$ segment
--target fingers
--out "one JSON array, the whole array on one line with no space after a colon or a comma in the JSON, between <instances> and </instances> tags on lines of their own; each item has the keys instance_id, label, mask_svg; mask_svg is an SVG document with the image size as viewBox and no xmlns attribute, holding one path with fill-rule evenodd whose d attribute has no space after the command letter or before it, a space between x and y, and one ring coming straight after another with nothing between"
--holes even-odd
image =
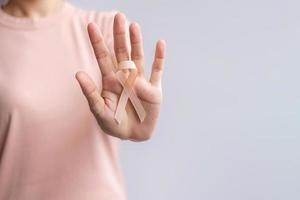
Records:
<instances>
[{"instance_id":1,"label":"fingers","mask_svg":"<svg viewBox=\"0 0 300 200\"><path fill-rule=\"evenodd\" d=\"M89 75L88 75L84 72L81 71L76 73L76 79L77 79L79 83L83 93L86 97L88 101L91 110L95 115L97 114L101 114L105 104L103 99L100 94L95 84Z\"/></svg>"},{"instance_id":2,"label":"fingers","mask_svg":"<svg viewBox=\"0 0 300 200\"><path fill-rule=\"evenodd\" d=\"M155 56L153 64L152 69L150 80L151 84L158 87L161 87L161 82L162 78L163 68L165 56L165 50L166 44L164 40L159 40L156 45L156 46Z\"/></svg>"},{"instance_id":3,"label":"fingers","mask_svg":"<svg viewBox=\"0 0 300 200\"><path fill-rule=\"evenodd\" d=\"M117 60L119 62L126 60L129 60L129 52L126 39L126 19L124 14L120 13L117 13L114 19L113 33L114 31L114 48Z\"/></svg>"},{"instance_id":4,"label":"fingers","mask_svg":"<svg viewBox=\"0 0 300 200\"><path fill-rule=\"evenodd\" d=\"M129 50L127 45L126 30L127 26L126 25L126 19L124 14L118 13L114 19L114 25L113 29L114 35L114 47L116 58L118 63L122 61L129 60L130 58ZM131 58L135 63L138 69L140 75L144 74L144 56L142 40L142 36L139 25L136 23L132 23L129 28L131 48ZM156 47L155 58L153 63L151 76L150 80L151 84L157 86L161 86L161 82L165 55L165 47L166 45L164 40L158 40Z\"/></svg>"},{"instance_id":5,"label":"fingers","mask_svg":"<svg viewBox=\"0 0 300 200\"><path fill-rule=\"evenodd\" d=\"M130 34L131 52L131 58L135 63L138 70L139 75L144 75L144 54L142 40L142 35L140 30L140 26L136 23L132 23L129 28Z\"/></svg>"},{"instance_id":6,"label":"fingers","mask_svg":"<svg viewBox=\"0 0 300 200\"><path fill-rule=\"evenodd\" d=\"M112 72L114 68L109 51L105 44L102 34L97 24L93 23L89 23L88 26L88 30L89 36L94 52L95 55L97 59L99 67L103 77L104 76L105 76Z\"/></svg>"}]
</instances>

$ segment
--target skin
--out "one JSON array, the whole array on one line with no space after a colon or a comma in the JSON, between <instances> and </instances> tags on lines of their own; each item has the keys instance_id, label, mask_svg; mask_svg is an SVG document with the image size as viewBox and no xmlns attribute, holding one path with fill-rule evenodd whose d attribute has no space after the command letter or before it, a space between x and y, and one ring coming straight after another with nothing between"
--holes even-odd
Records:
<instances>
[{"instance_id":1,"label":"skin","mask_svg":"<svg viewBox=\"0 0 300 200\"><path fill-rule=\"evenodd\" d=\"M10 0L4 5L3 10L9 14L16 17L24 17L35 18L44 17L52 14L59 10L63 4L63 0Z\"/></svg>"},{"instance_id":2,"label":"skin","mask_svg":"<svg viewBox=\"0 0 300 200\"><path fill-rule=\"evenodd\" d=\"M163 65L165 57L165 48L166 44L164 40L157 40L155 54L150 79L147 78L144 72L144 55L142 37L140 26L134 22L126 27L126 16L122 13L117 13L114 18L113 31L115 58L110 53L97 24L93 23L88 24L87 29L89 36L102 76L102 89L97 88L91 77L86 73L82 71L77 72L75 76L89 104L91 112L93 113L101 129L111 136L117 137L123 140L142 141L148 140L152 135L158 119L162 100L162 85L161 85L163 69ZM117 106L119 97L123 89L116 77L115 70L118 62L129 60L134 61L138 71L138 76L134 82L133 89L140 100L146 112L146 117L142 124L139 120L131 103L127 103L125 112L119 125L114 118L114 114ZM5 5L3 9L10 14L19 17L39 17L49 15L59 9L63 1L59 0L11 0ZM131 51L129 51L126 34L127 29L129 27ZM107 95L103 96L104 92Z\"/></svg>"}]
</instances>

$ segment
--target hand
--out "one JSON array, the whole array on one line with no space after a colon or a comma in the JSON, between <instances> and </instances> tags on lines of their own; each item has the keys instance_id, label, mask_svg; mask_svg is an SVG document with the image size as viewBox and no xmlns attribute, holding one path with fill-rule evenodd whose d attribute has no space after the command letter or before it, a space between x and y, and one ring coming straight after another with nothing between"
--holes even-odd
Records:
<instances>
[{"instance_id":1,"label":"hand","mask_svg":"<svg viewBox=\"0 0 300 200\"><path fill-rule=\"evenodd\" d=\"M127 48L126 35L126 18L121 12L115 15L113 28L114 42L115 60L114 60L107 47L98 26L94 23L88 23L88 31L90 39L102 76L102 89L97 88L94 82L86 73L81 71L76 73L76 77L89 104L90 108L102 130L108 134L124 140L143 141L150 138L154 129L159 115L162 98L162 90L161 83L165 53L165 42L162 40L157 41L155 55L150 80L147 79L144 73L144 55L142 41L142 35L138 23L131 23L129 27L131 51ZM133 89L140 100L146 112L146 116L143 122L140 122L134 109L129 100L126 106L126 110L122 116L121 122L119 125L114 118L119 98L123 88L116 76L116 71L117 67L115 63L131 59L135 64L138 71L138 76L134 83Z\"/></svg>"}]
</instances>

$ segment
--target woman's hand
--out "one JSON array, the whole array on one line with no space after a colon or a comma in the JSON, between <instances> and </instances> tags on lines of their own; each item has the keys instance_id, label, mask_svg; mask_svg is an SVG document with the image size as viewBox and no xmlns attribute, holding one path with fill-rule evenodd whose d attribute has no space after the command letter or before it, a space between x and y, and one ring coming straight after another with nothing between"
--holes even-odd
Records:
<instances>
[{"instance_id":1,"label":"woman's hand","mask_svg":"<svg viewBox=\"0 0 300 200\"><path fill-rule=\"evenodd\" d=\"M161 83L165 53L165 41L159 40L156 45L156 50L150 80L147 79L144 73L144 56L141 31L137 23L133 23L129 26L131 53L127 47L126 36L126 19L123 14L119 13L115 15L113 28L114 36L114 41L115 61L112 57L105 43L98 26L94 23L88 24L88 31L90 39L102 76L102 90L98 89L92 79L84 72L77 72L76 77L80 85L82 90L88 101L91 110L100 126L107 134L123 139L127 139L135 141L141 141L149 139L155 127L159 114L162 97L162 92ZM131 60L135 63L138 73L138 75L134 83L133 89L140 100L146 112L146 116L143 122L140 122L138 117L134 108L129 100L126 106L126 110L122 116L120 125L117 123L114 117L120 95L121 95L123 88L116 76L116 62L120 63L120 61Z\"/></svg>"}]
</instances>

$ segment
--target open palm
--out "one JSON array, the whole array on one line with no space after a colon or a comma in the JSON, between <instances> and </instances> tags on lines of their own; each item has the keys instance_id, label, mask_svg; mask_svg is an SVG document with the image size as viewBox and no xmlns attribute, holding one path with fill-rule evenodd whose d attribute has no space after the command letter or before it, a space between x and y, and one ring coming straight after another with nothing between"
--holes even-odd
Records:
<instances>
[{"instance_id":1,"label":"open palm","mask_svg":"<svg viewBox=\"0 0 300 200\"><path fill-rule=\"evenodd\" d=\"M165 43L162 39L157 42L155 55L150 80L147 79L144 73L144 57L141 32L138 23L132 23L129 27L131 52L127 46L126 33L126 18L121 12L115 15L113 28L114 36L114 44L115 58L112 57L107 47L97 24L91 22L88 26L89 37L95 53L102 76L102 89L97 88L95 84L88 74L81 71L76 73L76 77L80 85L82 90L88 101L91 110L96 118L99 125L107 134L123 139L127 139L135 141L141 141L149 139L155 127L159 114L162 97L161 81L163 68ZM141 102L146 112L146 117L141 123L133 106L129 100L126 106L126 110L122 116L121 123L117 123L114 117L123 87L120 83L116 75L117 63L128 60L132 60L136 66L138 74L133 86L133 90Z\"/></svg>"}]
</instances>

